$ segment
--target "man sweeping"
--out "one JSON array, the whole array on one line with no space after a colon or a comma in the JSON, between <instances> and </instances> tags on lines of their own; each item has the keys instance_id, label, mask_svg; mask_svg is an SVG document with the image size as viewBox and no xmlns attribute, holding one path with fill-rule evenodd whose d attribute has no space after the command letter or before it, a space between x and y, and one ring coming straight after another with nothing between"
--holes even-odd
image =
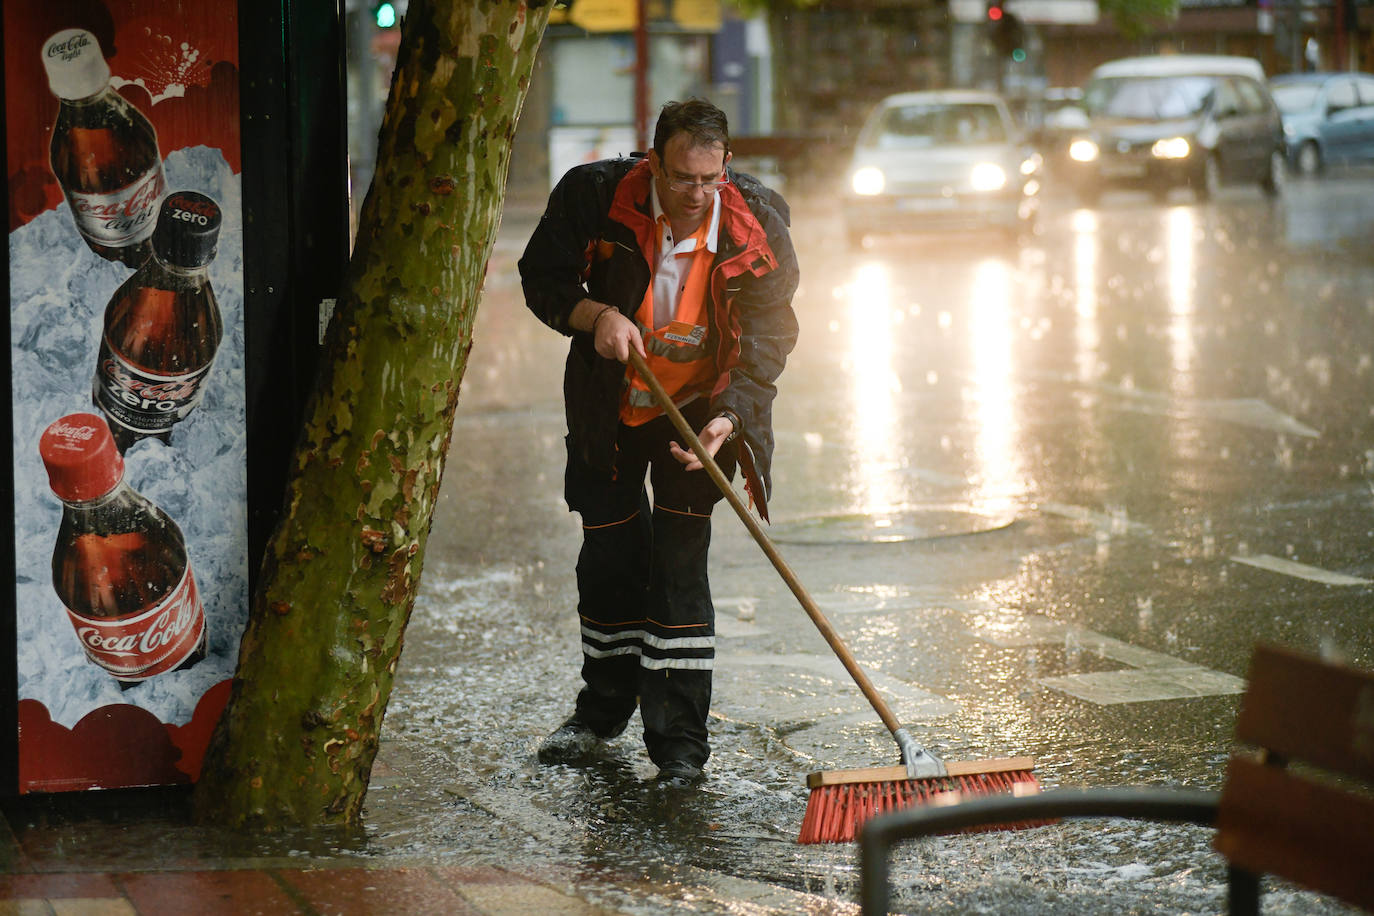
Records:
<instances>
[{"instance_id":1,"label":"man sweeping","mask_svg":"<svg viewBox=\"0 0 1374 916\"><path fill-rule=\"evenodd\" d=\"M648 754L659 770L658 781L681 788L699 781L710 752L707 729L715 640L708 571L711 511L722 495L628 363L631 348L641 355L722 470L732 478L738 465L759 514L766 519L773 443L771 411L776 382L799 332L791 303L799 278L784 199L751 177L731 170L727 116L708 101L693 99L662 107L649 154L575 166L557 184L519 263L527 306L548 326L572 338L563 381L568 429L565 501L581 516L583 539L577 565L584 681L572 715L538 748L541 762L578 764L594 757L601 743L622 733L638 705Z\"/></svg>"}]
</instances>

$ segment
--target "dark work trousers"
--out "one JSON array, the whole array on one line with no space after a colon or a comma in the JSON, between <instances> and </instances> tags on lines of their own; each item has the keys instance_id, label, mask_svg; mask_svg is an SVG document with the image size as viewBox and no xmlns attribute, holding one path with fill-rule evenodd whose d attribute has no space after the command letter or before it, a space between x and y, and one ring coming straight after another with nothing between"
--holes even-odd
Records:
<instances>
[{"instance_id":1,"label":"dark work trousers","mask_svg":"<svg viewBox=\"0 0 1374 916\"><path fill-rule=\"evenodd\" d=\"M570 507L582 516L583 542L577 565L583 655L583 687L577 699L576 716L605 738L619 733L639 704L648 754L656 765L680 759L700 768L710 754L707 731L714 649L714 610L709 590L708 559L711 508L723 497L705 469L686 471L668 450L670 440L690 450L665 415L637 427L619 426L614 477L594 472L570 455L565 492ZM681 409L695 432L709 419L707 399L699 398ZM726 477L734 477L736 446L727 443L715 457ZM652 488L652 501L645 485L646 471Z\"/></svg>"}]
</instances>

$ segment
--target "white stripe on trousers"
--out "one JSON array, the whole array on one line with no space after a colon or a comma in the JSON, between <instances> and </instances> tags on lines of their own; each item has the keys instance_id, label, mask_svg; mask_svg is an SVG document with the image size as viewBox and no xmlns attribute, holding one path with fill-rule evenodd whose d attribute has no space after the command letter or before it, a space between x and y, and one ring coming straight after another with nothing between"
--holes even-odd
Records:
<instances>
[{"instance_id":1,"label":"white stripe on trousers","mask_svg":"<svg viewBox=\"0 0 1374 916\"><path fill-rule=\"evenodd\" d=\"M677 658L656 658L645 656L642 651L641 644L650 646L665 652L671 652L692 649L715 649L715 636L668 638L659 637L642 630L623 630L611 635L583 626L582 632L584 654L592 658L604 658L621 655L632 654L641 656L641 666L650 669L675 668L680 669L709 670L713 669L713 659L697 657ZM606 649L594 648L591 643L609 644L629 639L636 643Z\"/></svg>"}]
</instances>

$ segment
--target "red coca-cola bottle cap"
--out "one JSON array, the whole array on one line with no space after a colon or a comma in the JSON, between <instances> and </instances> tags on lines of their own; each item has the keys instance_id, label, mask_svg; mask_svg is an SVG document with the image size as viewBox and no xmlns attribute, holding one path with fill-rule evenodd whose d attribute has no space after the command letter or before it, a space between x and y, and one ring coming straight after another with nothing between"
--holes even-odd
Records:
<instances>
[{"instance_id":1,"label":"red coca-cola bottle cap","mask_svg":"<svg viewBox=\"0 0 1374 916\"><path fill-rule=\"evenodd\" d=\"M47 471L53 492L63 501L85 501L105 495L119 483L123 475L123 461L104 418L90 413L79 413L66 416L51 424L40 437L38 448Z\"/></svg>"},{"instance_id":2,"label":"red coca-cola bottle cap","mask_svg":"<svg viewBox=\"0 0 1374 916\"><path fill-rule=\"evenodd\" d=\"M96 37L84 29L66 29L51 36L44 42L42 54L51 90L59 98L71 100L87 98L103 90L110 80L111 73Z\"/></svg>"}]
</instances>

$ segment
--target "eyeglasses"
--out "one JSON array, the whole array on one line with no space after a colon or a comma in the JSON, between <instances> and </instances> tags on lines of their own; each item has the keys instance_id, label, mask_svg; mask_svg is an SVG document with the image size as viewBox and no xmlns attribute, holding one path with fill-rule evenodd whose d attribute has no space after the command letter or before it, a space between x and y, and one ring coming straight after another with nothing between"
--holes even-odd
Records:
<instances>
[{"instance_id":1,"label":"eyeglasses","mask_svg":"<svg viewBox=\"0 0 1374 916\"><path fill-rule=\"evenodd\" d=\"M686 193L698 189L708 194L713 193L723 186L729 184L728 178L724 177L718 180L705 182L694 182L677 179L669 179L668 184L669 189L675 192Z\"/></svg>"}]
</instances>

